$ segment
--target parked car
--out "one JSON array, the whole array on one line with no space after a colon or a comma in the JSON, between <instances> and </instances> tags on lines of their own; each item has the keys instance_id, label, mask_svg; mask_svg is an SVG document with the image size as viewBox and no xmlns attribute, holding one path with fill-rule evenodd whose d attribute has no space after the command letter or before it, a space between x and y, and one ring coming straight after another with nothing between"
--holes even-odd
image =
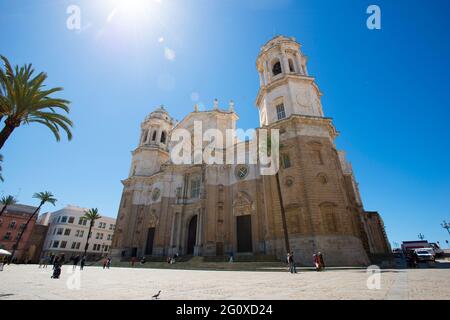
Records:
<instances>
[{"instance_id":1,"label":"parked car","mask_svg":"<svg viewBox=\"0 0 450 320\"><path fill-rule=\"evenodd\" d=\"M432 261L433 262L435 261L435 257L434 250L431 248L422 248L418 249L415 249L414 251L415 255L417 258L418 262Z\"/></svg>"}]
</instances>

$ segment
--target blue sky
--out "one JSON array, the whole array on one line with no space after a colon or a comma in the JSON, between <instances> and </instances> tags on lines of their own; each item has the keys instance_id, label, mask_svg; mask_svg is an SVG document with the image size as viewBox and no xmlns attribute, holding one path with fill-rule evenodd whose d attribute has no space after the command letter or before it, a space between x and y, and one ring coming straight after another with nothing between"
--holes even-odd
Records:
<instances>
[{"instance_id":1,"label":"blue sky","mask_svg":"<svg viewBox=\"0 0 450 320\"><path fill-rule=\"evenodd\" d=\"M332 118L341 135L337 140L337 148L345 150L353 166L366 209L379 211L383 216L391 243L415 238L421 232L430 240L443 242L450 237L439 225L444 218L450 221L450 164L449 96L450 50L448 13L450 4L447 0L424 1L344 0L296 1L292 0L202 1L149 0L149 11L120 7L120 1L0 0L0 53L8 57L13 64L32 63L38 71L46 71L49 76L48 86L64 86L63 97L72 101L71 117L75 123L73 141L56 143L48 129L34 125L17 129L2 150L4 183L0 185L0 195L16 194L22 204L37 204L31 197L34 192L49 190L58 198L57 209L68 204L99 208L104 215L116 217L122 189L120 180L127 177L131 158L130 151L138 145L140 121L158 105L164 104L174 118L180 120L193 109L196 96L201 105L211 108L213 99L218 98L223 108L233 98L240 118L238 126L244 129L258 127L258 115L254 103L259 84L254 62L262 45L277 33L296 37L309 57L309 73L315 77L324 94L323 103L325 114ZM382 13L382 29L374 32L366 28L366 8L371 4L380 5ZM66 9L72 3L81 7L82 30L78 32L66 28ZM49 205L44 210L54 210Z\"/></svg>"}]
</instances>

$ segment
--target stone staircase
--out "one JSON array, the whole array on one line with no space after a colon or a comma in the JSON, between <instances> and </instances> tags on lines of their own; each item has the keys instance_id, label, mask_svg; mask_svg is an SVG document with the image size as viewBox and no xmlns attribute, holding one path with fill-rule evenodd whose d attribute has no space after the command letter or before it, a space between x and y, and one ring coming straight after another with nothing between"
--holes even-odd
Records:
<instances>
[{"instance_id":1,"label":"stone staircase","mask_svg":"<svg viewBox=\"0 0 450 320\"><path fill-rule=\"evenodd\" d=\"M235 256L234 257L234 262L279 262L275 255L239 255ZM229 260L229 256L209 256L211 257L205 256L207 257L203 257L203 261L206 262L228 262Z\"/></svg>"}]
</instances>

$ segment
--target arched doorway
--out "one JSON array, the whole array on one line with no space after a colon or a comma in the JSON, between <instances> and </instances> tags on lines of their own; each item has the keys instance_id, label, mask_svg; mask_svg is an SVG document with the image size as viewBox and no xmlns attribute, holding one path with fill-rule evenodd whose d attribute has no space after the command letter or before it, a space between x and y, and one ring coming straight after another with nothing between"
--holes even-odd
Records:
<instances>
[{"instance_id":1,"label":"arched doorway","mask_svg":"<svg viewBox=\"0 0 450 320\"><path fill-rule=\"evenodd\" d=\"M236 222L237 244L237 252L244 253L249 253L253 251L252 238L251 215L244 215L236 217Z\"/></svg>"},{"instance_id":2,"label":"arched doorway","mask_svg":"<svg viewBox=\"0 0 450 320\"><path fill-rule=\"evenodd\" d=\"M148 255L152 255L153 251L153 247L155 232L155 228L149 228L148 230L146 247L145 254Z\"/></svg>"},{"instance_id":3,"label":"arched doorway","mask_svg":"<svg viewBox=\"0 0 450 320\"><path fill-rule=\"evenodd\" d=\"M194 254L194 249L196 241L197 225L197 215L196 215L192 217L189 223L188 230L187 249L187 254L189 255Z\"/></svg>"}]
</instances>

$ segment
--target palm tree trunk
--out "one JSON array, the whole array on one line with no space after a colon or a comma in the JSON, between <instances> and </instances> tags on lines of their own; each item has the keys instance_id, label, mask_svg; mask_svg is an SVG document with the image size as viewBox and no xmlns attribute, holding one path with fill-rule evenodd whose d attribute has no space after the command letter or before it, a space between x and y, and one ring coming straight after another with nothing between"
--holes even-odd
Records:
<instances>
[{"instance_id":1,"label":"palm tree trunk","mask_svg":"<svg viewBox=\"0 0 450 320\"><path fill-rule=\"evenodd\" d=\"M1 211L0 212L0 216L2 216L2 215L6 209L7 205L4 205Z\"/></svg>"},{"instance_id":2,"label":"palm tree trunk","mask_svg":"<svg viewBox=\"0 0 450 320\"><path fill-rule=\"evenodd\" d=\"M86 257L88 247L89 243L90 236L94 221L92 220L91 219L90 224L89 230L88 232L87 239L84 250L84 257Z\"/></svg>"},{"instance_id":3,"label":"palm tree trunk","mask_svg":"<svg viewBox=\"0 0 450 320\"><path fill-rule=\"evenodd\" d=\"M39 206L30 217L27 221L23 229L24 230L18 231L20 232L17 240L13 248L13 249L12 253L8 262L8 264L10 264L12 260L17 249L21 239L27 228L30 222L36 214L40 209L44 203L42 201L41 204ZM20 229L20 226L19 227Z\"/></svg>"},{"instance_id":4,"label":"palm tree trunk","mask_svg":"<svg viewBox=\"0 0 450 320\"><path fill-rule=\"evenodd\" d=\"M288 232L286 218L281 189L279 175L278 171L275 175L276 179L278 196L279 198L281 213L284 236L284 239L285 243L286 253L290 253L290 248Z\"/></svg>"},{"instance_id":5,"label":"palm tree trunk","mask_svg":"<svg viewBox=\"0 0 450 320\"><path fill-rule=\"evenodd\" d=\"M9 124L7 119L5 122L5 126L0 133L0 149L2 148L6 141L9 137L16 127L16 126Z\"/></svg>"}]
</instances>

